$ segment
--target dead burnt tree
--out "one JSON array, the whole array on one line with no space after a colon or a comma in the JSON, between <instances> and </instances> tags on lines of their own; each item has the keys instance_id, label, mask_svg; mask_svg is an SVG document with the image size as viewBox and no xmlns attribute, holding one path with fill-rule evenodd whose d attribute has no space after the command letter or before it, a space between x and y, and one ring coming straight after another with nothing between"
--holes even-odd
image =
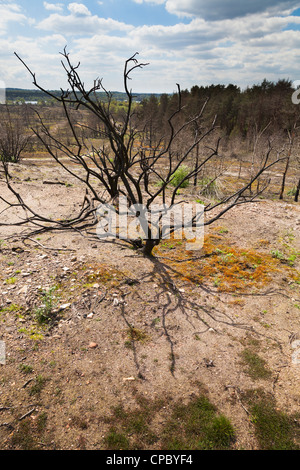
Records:
<instances>
[{"instance_id":1,"label":"dead burnt tree","mask_svg":"<svg viewBox=\"0 0 300 470\"><path fill-rule=\"evenodd\" d=\"M20 161L22 154L28 145L31 137L26 131L26 126L24 121L24 117L20 113L21 109L20 106L16 106L0 105L0 160L6 162L18 163Z\"/></svg>"},{"instance_id":2,"label":"dead burnt tree","mask_svg":"<svg viewBox=\"0 0 300 470\"><path fill-rule=\"evenodd\" d=\"M137 123L133 101L134 97L129 87L130 74L138 68L142 68L149 64L137 62L137 53L126 60L123 73L124 87L127 97L127 109L122 120L117 120L112 111L112 95L103 85L102 80L97 79L88 91L78 73L79 65L73 66L66 50L64 48L62 64L67 76L70 88L66 91L61 90L60 96L51 93L38 84L36 76L17 54L18 59L22 62L33 78L33 84L62 105L73 140L72 144L68 145L54 135L39 115L40 128L32 130L55 161L68 173L84 184L86 191L83 205L78 214L67 220L55 220L42 216L33 210L16 190L8 177L8 165L3 162L7 185L14 197L15 203L0 197L8 208L21 208L25 214L24 218L16 225L29 226L29 231L23 234L23 238L49 231L75 230L85 232L88 236L99 237L93 230L99 222L99 204L105 212L108 206L121 215L119 202L121 197L125 197L129 207L134 206L139 208L133 216L138 217L140 224L139 237L121 237L127 242L139 248L146 255L151 255L154 247L166 236L166 231L170 235L177 229L174 224L167 227L163 226L160 218L154 222L147 216L155 204L161 204L165 207L172 207L179 203L178 189L187 181L193 181L209 161L212 165L215 159L220 159L219 150L220 138L216 137L216 141L213 147L203 145L206 151L195 163L193 159L188 171L178 181L177 172L183 164L188 164L195 149L216 131L215 120L208 126L203 124L203 117L209 101L204 102L201 108L195 116L183 119L183 107L180 86L177 85L177 107L167 120L167 132L153 147L145 146L143 133ZM204 207L205 225L213 223L234 206L253 201L257 195L251 192L251 185L280 159L271 160L272 148L269 146L260 168L241 189L234 191L215 204L208 204ZM92 114L99 122L99 136L104 143L99 146L85 139L80 124L74 122L74 111L83 109ZM186 138L197 127L197 135L191 142ZM197 222L197 215L192 215L189 223L192 228ZM99 91L105 93L105 99L100 99ZM80 168L80 173L74 171L74 165ZM179 155L176 151L179 142L181 150Z\"/></svg>"},{"instance_id":3,"label":"dead burnt tree","mask_svg":"<svg viewBox=\"0 0 300 470\"><path fill-rule=\"evenodd\" d=\"M298 202L299 198L300 188L300 178L299 178L295 193L294 200L296 202Z\"/></svg>"},{"instance_id":4,"label":"dead burnt tree","mask_svg":"<svg viewBox=\"0 0 300 470\"><path fill-rule=\"evenodd\" d=\"M292 155L292 151L294 146L296 134L296 130L298 129L296 121L293 126L292 130L287 129L288 139L286 161L282 177L281 188L279 196L279 199L282 200L284 195L285 188L287 175L290 165L290 163ZM296 195L297 193L297 188L296 190ZM298 185L299 187L299 183L298 181Z\"/></svg>"}]
</instances>

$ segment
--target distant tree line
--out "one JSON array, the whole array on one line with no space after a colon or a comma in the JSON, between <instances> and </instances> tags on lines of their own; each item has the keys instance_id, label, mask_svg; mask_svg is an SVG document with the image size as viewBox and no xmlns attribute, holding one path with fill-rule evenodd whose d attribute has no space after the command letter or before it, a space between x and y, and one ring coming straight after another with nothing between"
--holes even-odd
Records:
<instances>
[{"instance_id":1,"label":"distant tree line","mask_svg":"<svg viewBox=\"0 0 300 470\"><path fill-rule=\"evenodd\" d=\"M13 88L6 88L6 96L8 103L16 103L35 102L47 104L55 103L55 100L48 95L44 92L40 90L36 90ZM110 93L115 101L120 101L122 102L128 99L127 95L123 92L114 91ZM134 101L139 102L148 98L153 94L150 93L136 93L134 96ZM105 92L97 92L96 95L102 101L107 101L107 96ZM50 90L53 96L59 97L61 92L60 90ZM155 94L153 95L159 98L160 94Z\"/></svg>"},{"instance_id":2,"label":"distant tree line","mask_svg":"<svg viewBox=\"0 0 300 470\"><path fill-rule=\"evenodd\" d=\"M292 96L294 89L290 80L286 79L281 79L276 82L272 82L265 79L260 83L242 90L234 84L225 85L221 84L205 86L194 85L190 90L181 90L184 113L186 119L198 112L208 98L210 103L206 108L204 117L208 124L212 122L216 115L216 124L225 136L232 137L251 138L254 132L258 133L267 128L266 135L291 131L300 118L300 106L292 103ZM178 101L178 94L160 94L138 93L133 95L133 101L138 104L137 119L148 133L150 142L159 139L165 132L166 118L172 114L176 108ZM40 103L51 104L49 100L55 103L55 99L49 97L46 93L39 90L27 90L8 88L6 94L8 103L15 102L31 102L36 101ZM120 92L111 92L111 96L115 103L120 102L126 105L127 94ZM105 92L97 92L97 98L103 101L108 100ZM58 97L61 91L54 91L50 94ZM122 113L122 106L119 110L116 105L116 112Z\"/></svg>"},{"instance_id":3,"label":"distant tree line","mask_svg":"<svg viewBox=\"0 0 300 470\"><path fill-rule=\"evenodd\" d=\"M206 107L205 116L207 123L212 122L216 116L216 124L225 136L230 137L234 136L244 138L250 138L254 132L260 132L266 129L266 135L273 135L279 132L287 132L292 130L300 119L300 106L292 103L292 95L294 91L291 80L281 79L275 83L264 79L261 84L251 86L242 91L238 86L232 84L226 85L193 86L190 90L182 90L182 97L185 115L187 119L203 106L204 102L209 98L209 106ZM153 95L141 102L139 117L144 123L152 139L157 138L164 132L163 123L166 117L172 113L177 101L176 94L172 95L163 94L158 97Z\"/></svg>"}]
</instances>

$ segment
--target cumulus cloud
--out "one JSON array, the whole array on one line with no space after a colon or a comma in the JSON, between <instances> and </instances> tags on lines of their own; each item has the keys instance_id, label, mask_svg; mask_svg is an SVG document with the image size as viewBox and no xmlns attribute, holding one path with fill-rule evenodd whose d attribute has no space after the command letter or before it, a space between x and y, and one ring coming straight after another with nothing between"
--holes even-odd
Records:
<instances>
[{"instance_id":1,"label":"cumulus cloud","mask_svg":"<svg viewBox=\"0 0 300 470\"><path fill-rule=\"evenodd\" d=\"M45 9L49 11L62 11L63 9L63 5L62 3L58 3L52 4L54 3L49 3L46 1L45 0L43 4Z\"/></svg>"},{"instance_id":2,"label":"cumulus cloud","mask_svg":"<svg viewBox=\"0 0 300 470\"><path fill-rule=\"evenodd\" d=\"M194 16L203 18L210 21L240 17L241 17L251 14L260 13L268 11L273 14L282 12L289 13L295 8L299 7L299 1L295 0L286 1L278 0L253 0L246 2L242 2L239 0L210 0L209 2L206 0L166 0L166 9L171 13L180 16Z\"/></svg>"},{"instance_id":3,"label":"cumulus cloud","mask_svg":"<svg viewBox=\"0 0 300 470\"><path fill-rule=\"evenodd\" d=\"M176 81L184 88L189 88L195 84L234 83L242 87L259 81L266 77L271 80L282 78L299 79L298 65L300 58L300 17L290 15L298 2L269 0L245 2L213 0L209 2L200 0L130 0L137 3L164 4L178 15L177 24L167 25L159 24L136 27L116 20L111 12L112 18L103 18L91 12L82 0L63 3L67 8L57 9L62 3L46 3L47 16L34 27L37 40L0 35L0 48L2 47L6 73L17 73L17 67L14 61L13 50L19 51L29 64L46 82L51 74L49 86L58 88L62 85L59 76L60 60L58 52L67 44L73 63L81 62L81 73L86 83L93 83L93 78L103 77L105 86L112 90L122 90L122 73L125 60L139 50L141 62L151 62L145 71L137 70L132 85L133 91L170 92L176 89ZM7 21L29 22L14 0L5 2L6 6L0 1L0 30L6 32ZM26 87L22 70L19 86ZM8 49L13 56L7 59ZM183 22L179 17L186 17Z\"/></svg>"},{"instance_id":4,"label":"cumulus cloud","mask_svg":"<svg viewBox=\"0 0 300 470\"><path fill-rule=\"evenodd\" d=\"M90 16L91 14L91 13L85 5L80 3L70 3L68 6L68 10L75 16Z\"/></svg>"},{"instance_id":5,"label":"cumulus cloud","mask_svg":"<svg viewBox=\"0 0 300 470\"><path fill-rule=\"evenodd\" d=\"M6 33L9 22L13 22L24 23L28 21L27 17L22 13L20 8L18 4L12 3L0 3L0 35L4 34Z\"/></svg>"},{"instance_id":6,"label":"cumulus cloud","mask_svg":"<svg viewBox=\"0 0 300 470\"><path fill-rule=\"evenodd\" d=\"M140 4L144 3L157 4L164 4L166 0L132 0L136 3Z\"/></svg>"},{"instance_id":7,"label":"cumulus cloud","mask_svg":"<svg viewBox=\"0 0 300 470\"><path fill-rule=\"evenodd\" d=\"M187 24L181 23L172 26L154 25L150 26L146 25L136 28L130 33L130 37L135 38L136 42L142 44L153 44L162 49L183 49L187 47L192 47L198 50L216 46L229 41L233 44L239 42L248 41L254 38L262 38L262 44L265 38L270 34L279 32L291 23L300 25L300 17L294 16L280 17L267 17L259 14L246 17L211 22L198 18L194 19ZM296 31L294 35L300 35L300 31Z\"/></svg>"},{"instance_id":8,"label":"cumulus cloud","mask_svg":"<svg viewBox=\"0 0 300 470\"><path fill-rule=\"evenodd\" d=\"M96 15L92 15L88 8L84 4L72 2L68 6L69 14L54 13L40 22L37 26L38 29L50 31L58 33L73 35L82 35L86 34L89 35L94 34L99 31L105 32L107 33L114 30L123 31L129 31L132 27L122 22L117 21L110 18L102 18Z\"/></svg>"}]
</instances>

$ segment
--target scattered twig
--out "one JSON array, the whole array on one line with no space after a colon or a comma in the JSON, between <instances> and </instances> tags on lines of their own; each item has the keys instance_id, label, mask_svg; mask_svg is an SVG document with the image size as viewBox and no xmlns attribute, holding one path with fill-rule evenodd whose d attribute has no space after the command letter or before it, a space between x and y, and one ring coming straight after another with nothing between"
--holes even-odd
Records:
<instances>
[{"instance_id":1,"label":"scattered twig","mask_svg":"<svg viewBox=\"0 0 300 470\"><path fill-rule=\"evenodd\" d=\"M46 250L59 251L76 251L76 250L69 248L60 248L46 247L38 241L31 238L26 238L29 240L37 244L42 247L42 248ZM26 245L25 241L22 242Z\"/></svg>"},{"instance_id":2,"label":"scattered twig","mask_svg":"<svg viewBox=\"0 0 300 470\"><path fill-rule=\"evenodd\" d=\"M248 409L244 406L240 397L240 391L238 387L233 385L226 385L225 387L225 391L226 390L230 388L232 388L233 389L238 400L240 404L244 410L249 416L250 414L250 413Z\"/></svg>"},{"instance_id":3,"label":"scattered twig","mask_svg":"<svg viewBox=\"0 0 300 470\"><path fill-rule=\"evenodd\" d=\"M24 419L30 415L35 411L35 408L32 408L32 409L19 418L19 422L20 421Z\"/></svg>"},{"instance_id":4,"label":"scattered twig","mask_svg":"<svg viewBox=\"0 0 300 470\"><path fill-rule=\"evenodd\" d=\"M59 181L45 181L47 180L43 181L43 184L52 185L60 185L65 186L66 184L66 183Z\"/></svg>"},{"instance_id":5,"label":"scattered twig","mask_svg":"<svg viewBox=\"0 0 300 470\"><path fill-rule=\"evenodd\" d=\"M22 387L23 388L25 388L29 383L33 381L32 377L31 379L30 379L26 382L25 383Z\"/></svg>"}]
</instances>

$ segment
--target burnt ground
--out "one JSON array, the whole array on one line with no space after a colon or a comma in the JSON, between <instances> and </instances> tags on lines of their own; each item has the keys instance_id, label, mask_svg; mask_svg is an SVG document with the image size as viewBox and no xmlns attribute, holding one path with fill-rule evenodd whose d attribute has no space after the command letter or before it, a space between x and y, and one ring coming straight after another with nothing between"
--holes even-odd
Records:
<instances>
[{"instance_id":1,"label":"burnt ground","mask_svg":"<svg viewBox=\"0 0 300 470\"><path fill-rule=\"evenodd\" d=\"M91 240L75 233L44 234L22 243L17 237L5 238L18 232L14 227L1 227L0 276L0 339L6 345L6 362L0 366L0 449L32 448L51 449L103 449L107 447L105 437L112 426L113 406L135 411L142 398L148 405L155 400L163 400L152 416L151 429L159 435L171 413L173 402L186 404L203 390L219 412L227 416L236 432L233 449L260 449L253 418L243 397L251 390L262 390L276 402L276 409L291 415L299 412L300 388L299 317L300 313L299 268L300 207L291 201L263 200L235 208L207 229L203 258L194 260L195 254L185 252L182 244L170 241L163 243L152 259L145 258L124 243L110 243ZM66 186L64 176L49 166L35 166L17 165L15 169L14 187L20 189L26 201L47 214L66 215L82 203L82 193L75 180ZM266 374L255 373L245 361L245 349L261 360ZM51 319L41 324L37 318L47 304L46 291L51 302ZM140 447L157 449L164 448L159 437L150 444L142 443ZM8 195L6 185L1 181L1 194ZM129 441L133 433L127 432Z\"/></svg>"}]
</instances>

